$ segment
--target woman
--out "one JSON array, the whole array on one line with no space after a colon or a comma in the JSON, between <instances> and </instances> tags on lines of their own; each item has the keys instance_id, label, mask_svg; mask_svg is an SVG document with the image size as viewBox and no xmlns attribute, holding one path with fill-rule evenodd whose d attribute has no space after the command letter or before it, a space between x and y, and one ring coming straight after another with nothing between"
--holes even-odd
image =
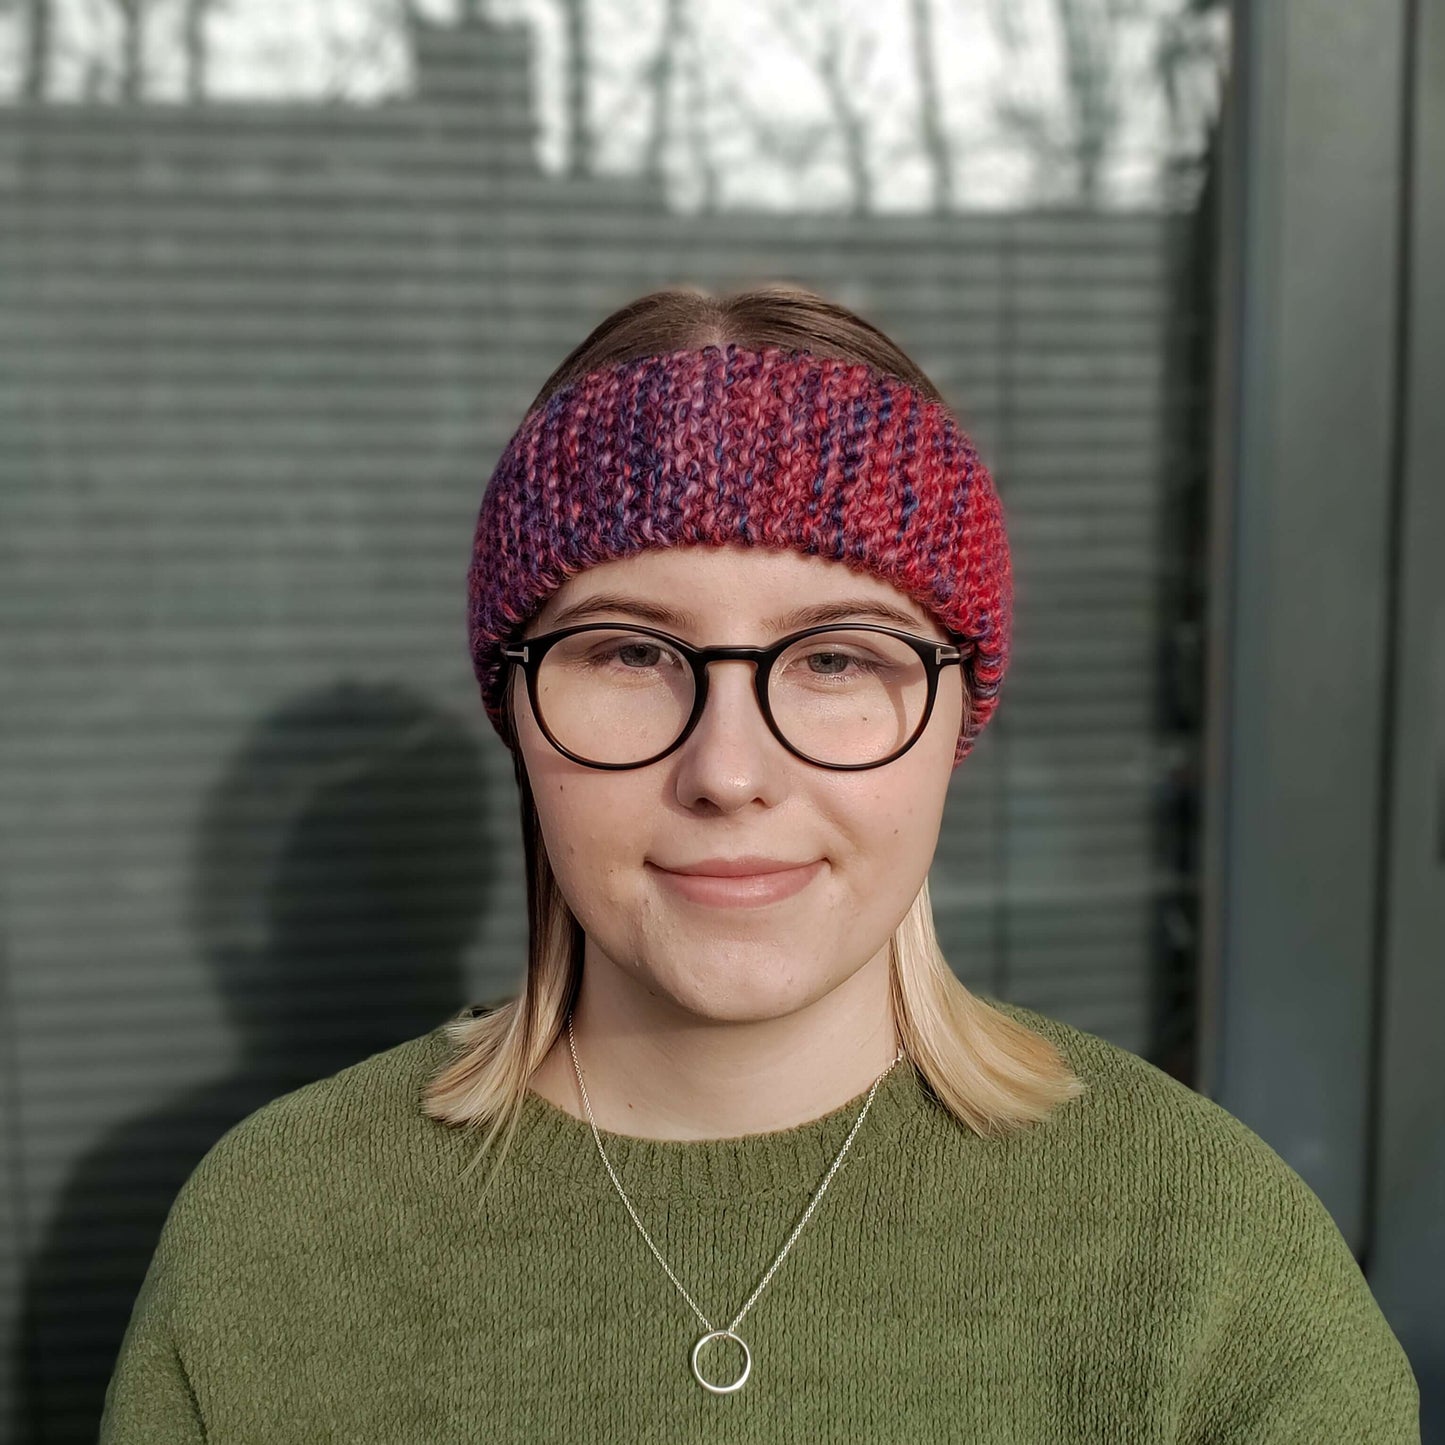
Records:
<instances>
[{"instance_id":1,"label":"woman","mask_svg":"<svg viewBox=\"0 0 1445 1445\"><path fill-rule=\"evenodd\" d=\"M1012 585L1002 514L992 480L928 379L890 340L851 312L811 294L771 287L720 300L687 290L648 295L604 321L551 377L502 456L482 502L469 577L470 645L485 709L514 755L524 827L531 939L520 993L267 1104L215 1144L174 1202L108 1391L104 1441L617 1441L1402 1442L1418 1439L1418 1393L1409 1367L1332 1219L1297 1175L1239 1121L1130 1053L1049 1017L966 991L938 952L926 887L949 780L994 711L1008 658Z\"/></svg>"}]
</instances>

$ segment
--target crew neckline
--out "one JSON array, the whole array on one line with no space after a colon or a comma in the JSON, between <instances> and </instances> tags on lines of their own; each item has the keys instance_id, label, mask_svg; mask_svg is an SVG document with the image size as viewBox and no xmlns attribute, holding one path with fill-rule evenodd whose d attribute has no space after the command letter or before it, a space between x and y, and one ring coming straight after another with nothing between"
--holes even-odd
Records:
<instances>
[{"instance_id":1,"label":"crew neckline","mask_svg":"<svg viewBox=\"0 0 1445 1445\"><path fill-rule=\"evenodd\" d=\"M833 1109L791 1128L712 1139L690 1140L656 1139L598 1129L607 1157L629 1197L761 1197L796 1194L801 1187L815 1187L841 1147L865 1103L868 1088ZM615 1192L598 1151L590 1123L528 1089L509 1156L519 1167L547 1175L553 1182L586 1192ZM930 1110L939 1108L913 1064L905 1056L884 1077L842 1167L891 1159Z\"/></svg>"}]
</instances>

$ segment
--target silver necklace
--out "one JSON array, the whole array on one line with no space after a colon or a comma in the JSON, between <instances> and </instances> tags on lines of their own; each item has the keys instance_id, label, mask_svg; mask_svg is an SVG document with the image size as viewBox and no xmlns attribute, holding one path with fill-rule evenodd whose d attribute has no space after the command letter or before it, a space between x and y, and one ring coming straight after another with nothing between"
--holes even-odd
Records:
<instances>
[{"instance_id":1,"label":"silver necklace","mask_svg":"<svg viewBox=\"0 0 1445 1445\"><path fill-rule=\"evenodd\" d=\"M833 1178L870 1108L876 1091L890 1072L905 1056L901 1048L893 1061L875 1081L849 1133L793 1231L751 1295L726 1328L716 1329L664 1260L627 1197L606 1154L596 1125L578 1061L572 1027L572 1017L570 1011L567 1018L568 1041L585 1109L601 1159L632 1219L655 1257L703 1325L705 1332L693 1345L690 1357L692 1371L699 1384L714 1394L728 1394L741 1389L751 1375L752 1355L746 1343L735 1331L785 1258ZM709 1344L726 1339L732 1339L743 1350L744 1362L741 1374L729 1384L717 1384L704 1377L699 1362L700 1354Z\"/></svg>"}]
</instances>

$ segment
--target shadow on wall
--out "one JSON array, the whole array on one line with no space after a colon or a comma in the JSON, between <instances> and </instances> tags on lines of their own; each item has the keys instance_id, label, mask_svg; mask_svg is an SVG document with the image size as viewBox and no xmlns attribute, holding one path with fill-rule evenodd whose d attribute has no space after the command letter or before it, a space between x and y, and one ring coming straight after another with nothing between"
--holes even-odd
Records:
<instances>
[{"instance_id":1,"label":"shadow on wall","mask_svg":"<svg viewBox=\"0 0 1445 1445\"><path fill-rule=\"evenodd\" d=\"M233 1072L122 1126L78 1163L58 1203L50 1229L26 1273L18 1340L17 1416L4 1438L19 1442L94 1441L113 1361L169 1206L200 1158L227 1129L275 1097L433 1028L458 1010L464 991L462 957L488 902L482 773L475 741L457 721L401 688L342 684L296 701L262 722L204 804L190 889L191 922L205 963L211 969L239 1048Z\"/></svg>"}]
</instances>

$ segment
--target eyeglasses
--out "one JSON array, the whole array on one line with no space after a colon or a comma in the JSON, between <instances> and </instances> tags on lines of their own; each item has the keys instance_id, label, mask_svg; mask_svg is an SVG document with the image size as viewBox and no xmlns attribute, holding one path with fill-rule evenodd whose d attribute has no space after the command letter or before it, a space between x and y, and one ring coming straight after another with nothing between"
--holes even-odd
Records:
<instances>
[{"instance_id":1,"label":"eyeglasses","mask_svg":"<svg viewBox=\"0 0 1445 1445\"><path fill-rule=\"evenodd\" d=\"M544 736L564 757L593 768L617 770L648 766L678 749L700 721L707 700L708 663L719 660L752 661L759 708L774 737L789 753L818 766L841 770L873 769L897 759L919 739L932 714L942 667L961 662L973 649L959 636L950 645L877 624L813 627L784 637L767 647L697 647L651 627L599 622L565 627L502 649L504 659L523 668L533 713Z\"/></svg>"}]
</instances>

